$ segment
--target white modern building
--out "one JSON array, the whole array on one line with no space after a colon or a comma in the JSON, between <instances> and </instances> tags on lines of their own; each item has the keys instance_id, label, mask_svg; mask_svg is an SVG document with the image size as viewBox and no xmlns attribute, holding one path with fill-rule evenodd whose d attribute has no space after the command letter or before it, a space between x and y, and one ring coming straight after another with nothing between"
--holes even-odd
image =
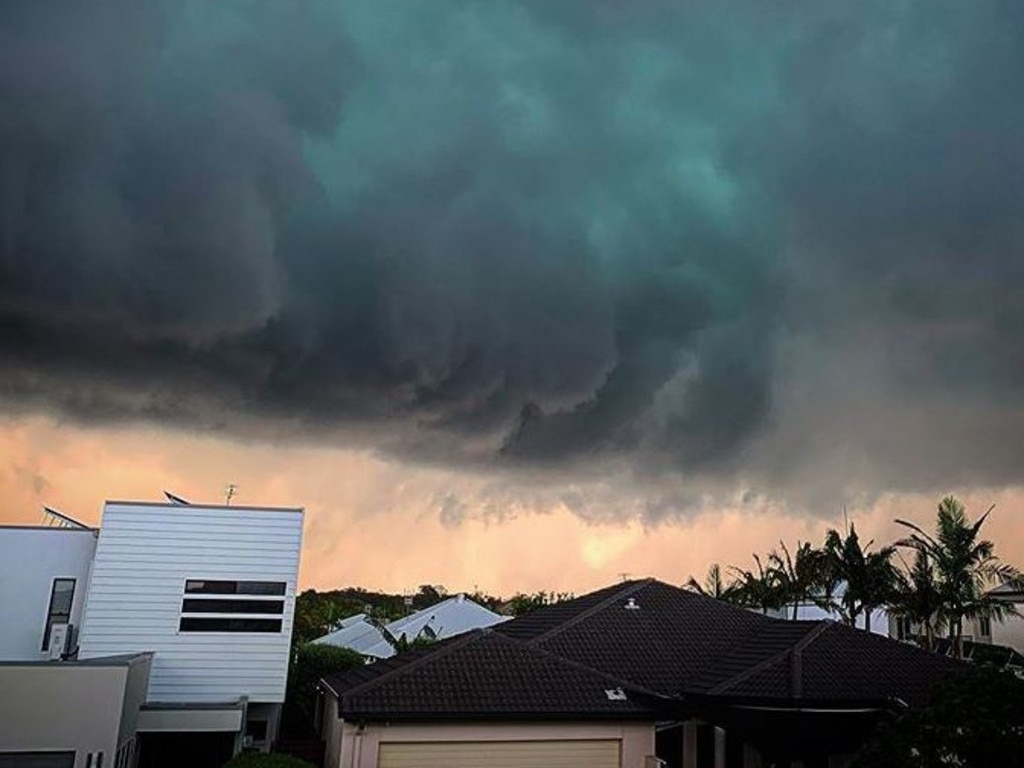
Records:
<instances>
[{"instance_id":1,"label":"white modern building","mask_svg":"<svg viewBox=\"0 0 1024 768\"><path fill-rule=\"evenodd\" d=\"M65 766L72 768L121 768L201 764L197 755L218 766L244 745L267 748L275 737L285 693L303 523L302 509L169 504L108 501L98 530L66 521L63 527L0 527L0 601L6 617L0 625L0 691L0 722L36 723L35 729L0 729L0 765ZM115 713L116 726L102 743L83 739L81 719L97 710ZM95 734L98 725L83 729Z\"/></svg>"},{"instance_id":2,"label":"white modern building","mask_svg":"<svg viewBox=\"0 0 1024 768\"><path fill-rule=\"evenodd\" d=\"M512 618L498 614L459 594L385 625L383 631L363 613L344 619L336 630L313 641L319 644L326 644L351 649L371 659L389 658L397 652L388 637L409 642L424 638L438 640L456 636L475 629L481 629L493 626Z\"/></svg>"}]
</instances>

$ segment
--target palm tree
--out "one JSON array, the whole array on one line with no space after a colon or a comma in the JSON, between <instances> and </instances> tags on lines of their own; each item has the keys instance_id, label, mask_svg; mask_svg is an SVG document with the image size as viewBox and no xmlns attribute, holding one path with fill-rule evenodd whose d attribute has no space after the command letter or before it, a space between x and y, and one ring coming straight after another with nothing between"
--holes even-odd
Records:
<instances>
[{"instance_id":1,"label":"palm tree","mask_svg":"<svg viewBox=\"0 0 1024 768\"><path fill-rule=\"evenodd\" d=\"M908 619L913 623L921 626L924 630L923 645L927 650L934 650L936 633L942 627L942 596L935 568L928 554L920 550L916 550L913 566L909 566L904 562L905 570L898 573L898 582L889 607L895 616Z\"/></svg>"},{"instance_id":2,"label":"palm tree","mask_svg":"<svg viewBox=\"0 0 1024 768\"><path fill-rule=\"evenodd\" d=\"M785 604L792 604L792 619L797 620L800 604L820 604L822 594L826 586L825 568L827 563L824 551L815 548L809 543L798 542L793 556L784 542L780 541L781 553L774 550L769 554L769 563Z\"/></svg>"},{"instance_id":3,"label":"palm tree","mask_svg":"<svg viewBox=\"0 0 1024 768\"><path fill-rule=\"evenodd\" d=\"M735 582L726 584L722 576L721 569L718 563L713 563L708 570L703 583L698 583L692 575L683 587L698 594L732 603L737 602L737 586Z\"/></svg>"},{"instance_id":4,"label":"palm tree","mask_svg":"<svg viewBox=\"0 0 1024 768\"><path fill-rule=\"evenodd\" d=\"M777 573L771 568L765 568L759 556L755 554L753 558L756 565L757 571L745 570L734 567L730 568L735 578L734 582L737 602L750 608L756 608L766 615L769 610L781 608L785 603L785 596L780 587Z\"/></svg>"},{"instance_id":5,"label":"palm tree","mask_svg":"<svg viewBox=\"0 0 1024 768\"><path fill-rule=\"evenodd\" d=\"M826 534L825 547L828 575L826 580L833 585L840 583L845 586L842 595L832 601L832 607L849 626L855 626L861 613L865 615L865 630L871 631L871 612L877 607L889 603L897 580L896 570L891 563L896 548L887 546L873 552L869 551L873 541L861 546L854 524L850 522L845 538L832 528Z\"/></svg>"},{"instance_id":6,"label":"palm tree","mask_svg":"<svg viewBox=\"0 0 1024 768\"><path fill-rule=\"evenodd\" d=\"M896 543L914 550L929 558L935 569L941 601L938 615L948 624L954 656L961 659L963 655L963 620L984 618L1001 622L1010 615L1018 615L1016 608L987 594L990 588L1006 581L1018 581L1021 577L1017 570L995 557L993 541L979 539L980 530L994 507L990 507L974 524L969 520L964 505L953 496L946 496L938 505L935 536L931 535L915 524L901 519L895 521L910 530L912 534Z\"/></svg>"}]
</instances>

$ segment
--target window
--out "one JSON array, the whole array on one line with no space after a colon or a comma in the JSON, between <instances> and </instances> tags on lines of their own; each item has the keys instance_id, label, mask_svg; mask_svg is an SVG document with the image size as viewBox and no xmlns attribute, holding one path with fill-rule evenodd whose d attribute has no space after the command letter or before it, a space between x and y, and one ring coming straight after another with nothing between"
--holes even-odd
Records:
<instances>
[{"instance_id":1,"label":"window","mask_svg":"<svg viewBox=\"0 0 1024 768\"><path fill-rule=\"evenodd\" d=\"M191 599L186 598L183 602L182 613L232 613L255 614L282 614L284 607L283 600L271 600Z\"/></svg>"},{"instance_id":2,"label":"window","mask_svg":"<svg viewBox=\"0 0 1024 768\"><path fill-rule=\"evenodd\" d=\"M279 633L282 629L286 589L286 582L216 580L189 579L185 581L179 626L179 632Z\"/></svg>"},{"instance_id":3,"label":"window","mask_svg":"<svg viewBox=\"0 0 1024 768\"><path fill-rule=\"evenodd\" d=\"M0 768L73 768L75 761L75 751L58 751L40 752L0 752Z\"/></svg>"},{"instance_id":4,"label":"window","mask_svg":"<svg viewBox=\"0 0 1024 768\"><path fill-rule=\"evenodd\" d=\"M238 632L277 633L281 631L282 623L281 619L245 618L203 618L181 617L179 626L179 630L185 632Z\"/></svg>"},{"instance_id":5,"label":"window","mask_svg":"<svg viewBox=\"0 0 1024 768\"><path fill-rule=\"evenodd\" d=\"M54 624L69 623L70 619L76 582L74 578L57 578L53 580L48 611L44 629L41 647L43 651L49 650L49 641L51 629Z\"/></svg>"},{"instance_id":6,"label":"window","mask_svg":"<svg viewBox=\"0 0 1024 768\"><path fill-rule=\"evenodd\" d=\"M191 594L242 595L284 595L286 590L286 584L282 582L248 581L222 581L186 580L185 592Z\"/></svg>"},{"instance_id":7,"label":"window","mask_svg":"<svg viewBox=\"0 0 1024 768\"><path fill-rule=\"evenodd\" d=\"M987 617L983 617L978 619L979 635L983 637L991 637L991 619Z\"/></svg>"}]
</instances>

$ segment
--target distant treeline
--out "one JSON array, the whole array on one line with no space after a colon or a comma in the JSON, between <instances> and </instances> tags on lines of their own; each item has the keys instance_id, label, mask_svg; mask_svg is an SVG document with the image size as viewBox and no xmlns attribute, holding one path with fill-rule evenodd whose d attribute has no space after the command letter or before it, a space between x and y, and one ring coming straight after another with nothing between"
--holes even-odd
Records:
<instances>
[{"instance_id":1,"label":"distant treeline","mask_svg":"<svg viewBox=\"0 0 1024 768\"><path fill-rule=\"evenodd\" d=\"M333 630L342 619L362 612L378 622L388 622L437 603L452 594L444 586L424 584L413 594L398 594L369 590L359 587L349 587L328 591L306 590L299 595L296 604L293 638L294 643L304 643L322 636ZM549 592L517 593L508 599L476 591L462 593L470 599L495 612L513 616L517 616L544 605L571 598L573 594Z\"/></svg>"}]
</instances>

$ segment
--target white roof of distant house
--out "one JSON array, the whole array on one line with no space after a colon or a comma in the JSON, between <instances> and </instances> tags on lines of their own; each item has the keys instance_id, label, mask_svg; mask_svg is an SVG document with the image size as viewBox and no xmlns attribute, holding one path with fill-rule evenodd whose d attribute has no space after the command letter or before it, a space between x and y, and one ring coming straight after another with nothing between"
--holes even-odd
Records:
<instances>
[{"instance_id":1,"label":"white roof of distant house","mask_svg":"<svg viewBox=\"0 0 1024 768\"><path fill-rule=\"evenodd\" d=\"M460 594L386 625L386 629L395 638L405 637L410 642L424 635L440 639L451 637L475 629L493 626L510 618L493 612ZM396 652L383 634L363 613L344 620L339 629L312 642L349 648L363 655L378 658L389 658Z\"/></svg>"},{"instance_id":2,"label":"white roof of distant house","mask_svg":"<svg viewBox=\"0 0 1024 768\"><path fill-rule=\"evenodd\" d=\"M380 655L371 651L379 650L380 645L390 647L380 629L371 622L365 614L362 613L343 619L338 629L313 641L318 644L324 644L347 648L364 655L372 655L384 658L391 654Z\"/></svg>"}]
</instances>

